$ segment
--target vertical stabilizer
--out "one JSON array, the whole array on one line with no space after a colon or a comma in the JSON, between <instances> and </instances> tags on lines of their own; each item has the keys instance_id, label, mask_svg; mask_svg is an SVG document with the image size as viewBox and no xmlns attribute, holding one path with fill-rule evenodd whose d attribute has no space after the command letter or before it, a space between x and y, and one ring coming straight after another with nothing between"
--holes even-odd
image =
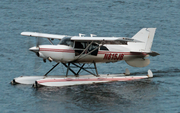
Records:
<instances>
[{"instance_id":1,"label":"vertical stabilizer","mask_svg":"<svg viewBox=\"0 0 180 113\"><path fill-rule=\"evenodd\" d=\"M143 52L150 52L151 50L152 45L155 32L156 28L144 28L142 29L136 34L131 38L134 39L141 41L141 43L129 43L130 47L131 45L132 51Z\"/></svg>"},{"instance_id":2,"label":"vertical stabilizer","mask_svg":"<svg viewBox=\"0 0 180 113\"><path fill-rule=\"evenodd\" d=\"M149 34L146 46L145 51L151 51L151 49L154 37L156 28L149 28L147 29L149 32Z\"/></svg>"}]
</instances>

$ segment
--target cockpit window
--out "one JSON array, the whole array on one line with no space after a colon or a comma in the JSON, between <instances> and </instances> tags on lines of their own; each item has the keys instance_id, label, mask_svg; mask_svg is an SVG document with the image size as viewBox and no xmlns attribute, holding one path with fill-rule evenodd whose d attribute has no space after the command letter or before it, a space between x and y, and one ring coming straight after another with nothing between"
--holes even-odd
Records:
<instances>
[{"instance_id":1,"label":"cockpit window","mask_svg":"<svg viewBox=\"0 0 180 113\"><path fill-rule=\"evenodd\" d=\"M110 51L106 48L108 47L102 46L101 45L100 50Z\"/></svg>"},{"instance_id":2,"label":"cockpit window","mask_svg":"<svg viewBox=\"0 0 180 113\"><path fill-rule=\"evenodd\" d=\"M62 38L59 44L62 45L73 46L73 41L71 41L71 37L66 37Z\"/></svg>"}]
</instances>

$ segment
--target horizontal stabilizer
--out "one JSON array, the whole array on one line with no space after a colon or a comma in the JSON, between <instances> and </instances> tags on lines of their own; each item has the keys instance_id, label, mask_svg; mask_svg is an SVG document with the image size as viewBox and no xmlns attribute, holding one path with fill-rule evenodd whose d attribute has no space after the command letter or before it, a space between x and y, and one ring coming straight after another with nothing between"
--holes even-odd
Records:
<instances>
[{"instance_id":1,"label":"horizontal stabilizer","mask_svg":"<svg viewBox=\"0 0 180 113\"><path fill-rule=\"evenodd\" d=\"M149 52L145 51L141 52L137 51L129 51L132 53L145 53L149 55L155 57L153 56L161 55L158 53L153 51Z\"/></svg>"},{"instance_id":2,"label":"horizontal stabilizer","mask_svg":"<svg viewBox=\"0 0 180 113\"><path fill-rule=\"evenodd\" d=\"M161 55L158 53L153 51L151 52L146 53L149 54L149 55L155 57L153 56Z\"/></svg>"}]
</instances>

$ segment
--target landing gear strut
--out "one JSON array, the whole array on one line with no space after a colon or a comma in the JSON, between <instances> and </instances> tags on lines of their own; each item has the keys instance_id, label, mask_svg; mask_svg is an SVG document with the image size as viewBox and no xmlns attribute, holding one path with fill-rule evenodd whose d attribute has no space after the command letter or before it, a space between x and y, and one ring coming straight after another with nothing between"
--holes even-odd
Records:
<instances>
[{"instance_id":1,"label":"landing gear strut","mask_svg":"<svg viewBox=\"0 0 180 113\"><path fill-rule=\"evenodd\" d=\"M54 67L50 69L44 76L48 76L46 75L53 70L58 64L59 66L59 63L58 63L54 66L52 66Z\"/></svg>"},{"instance_id":2,"label":"landing gear strut","mask_svg":"<svg viewBox=\"0 0 180 113\"><path fill-rule=\"evenodd\" d=\"M71 63L73 62L69 63L68 62L68 66L66 63L61 63L67 68L66 75L67 78L69 70L77 77L78 77L80 72L82 71L80 70L83 70L97 77L99 76L98 73L97 69L96 64L97 63L93 62L94 66L92 67L85 67L84 68L85 64L84 62L81 66L79 63L79 65L75 63ZM48 74L58 65L60 64L58 63L52 67L44 76L48 76L46 75ZM79 69L76 73L72 68L74 67L70 66L70 64L72 64L76 67L74 68L79 68ZM88 69L95 69L96 73L96 74L89 71Z\"/></svg>"}]
</instances>

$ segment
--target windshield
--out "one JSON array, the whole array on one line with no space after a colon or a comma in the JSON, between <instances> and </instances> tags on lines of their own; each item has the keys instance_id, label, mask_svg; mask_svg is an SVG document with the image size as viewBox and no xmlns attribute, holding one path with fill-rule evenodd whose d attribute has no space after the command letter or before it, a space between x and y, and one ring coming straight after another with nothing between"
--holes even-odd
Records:
<instances>
[{"instance_id":1,"label":"windshield","mask_svg":"<svg viewBox=\"0 0 180 113\"><path fill-rule=\"evenodd\" d=\"M71 41L71 37L66 37L62 38L62 39L59 44L62 45L73 46L73 41Z\"/></svg>"}]
</instances>

